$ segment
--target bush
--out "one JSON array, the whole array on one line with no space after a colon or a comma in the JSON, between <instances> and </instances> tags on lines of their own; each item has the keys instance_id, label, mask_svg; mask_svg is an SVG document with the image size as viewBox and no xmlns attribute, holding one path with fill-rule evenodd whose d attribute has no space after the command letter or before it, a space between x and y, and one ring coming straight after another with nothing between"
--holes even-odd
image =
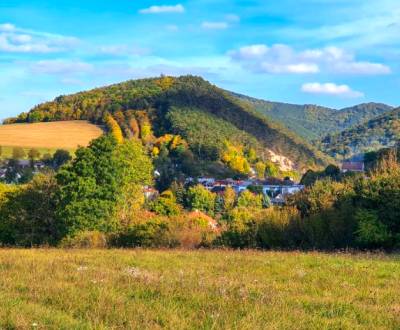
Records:
<instances>
[{"instance_id":1,"label":"bush","mask_svg":"<svg viewBox=\"0 0 400 330\"><path fill-rule=\"evenodd\" d=\"M191 248L195 248L203 246L211 246L218 235L218 231L209 226L209 217L203 213L197 212L193 212L170 217L159 216L149 213L144 213L140 214L128 225L120 229L120 231L111 236L110 244L119 247L148 247L159 248L164 247L168 248L172 247Z\"/></svg>"},{"instance_id":2,"label":"bush","mask_svg":"<svg viewBox=\"0 0 400 330\"><path fill-rule=\"evenodd\" d=\"M150 204L150 210L158 214L158 215L171 216L175 216L180 214L182 210L179 204L177 204L175 200L167 197L161 196L160 197Z\"/></svg>"},{"instance_id":3,"label":"bush","mask_svg":"<svg viewBox=\"0 0 400 330\"><path fill-rule=\"evenodd\" d=\"M189 188L187 196L187 201L188 207L192 210L198 210L206 213L213 216L215 205L216 195L208 190L200 184Z\"/></svg>"},{"instance_id":4,"label":"bush","mask_svg":"<svg viewBox=\"0 0 400 330\"><path fill-rule=\"evenodd\" d=\"M390 245L391 237L386 226L380 221L376 212L363 209L357 210L357 212L355 217L358 223L357 227L356 236L356 240L358 244L362 247L371 248L377 248Z\"/></svg>"},{"instance_id":5,"label":"bush","mask_svg":"<svg viewBox=\"0 0 400 330\"><path fill-rule=\"evenodd\" d=\"M263 204L263 196L259 194L255 194L248 190L244 190L240 195L237 202L238 207L255 208L262 208Z\"/></svg>"},{"instance_id":6,"label":"bush","mask_svg":"<svg viewBox=\"0 0 400 330\"><path fill-rule=\"evenodd\" d=\"M108 246L107 239L105 234L98 231L84 231L76 233L74 236L68 236L63 239L60 243L60 247L65 248L85 248L83 249L90 248L105 248Z\"/></svg>"}]
</instances>

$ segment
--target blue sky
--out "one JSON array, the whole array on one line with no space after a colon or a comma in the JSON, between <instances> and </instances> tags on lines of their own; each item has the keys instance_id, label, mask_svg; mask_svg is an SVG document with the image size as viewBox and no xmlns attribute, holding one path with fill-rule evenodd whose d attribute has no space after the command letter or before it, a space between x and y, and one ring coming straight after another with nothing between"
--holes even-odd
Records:
<instances>
[{"instance_id":1,"label":"blue sky","mask_svg":"<svg viewBox=\"0 0 400 330\"><path fill-rule=\"evenodd\" d=\"M336 108L372 101L399 105L400 11L400 2L396 0L264 0L240 0L143 1L43 0L1 0L0 8L0 119L31 109L34 105L58 96L125 80L167 74L175 75L190 74L200 75L223 88L269 100L286 102L319 104Z\"/></svg>"}]
</instances>

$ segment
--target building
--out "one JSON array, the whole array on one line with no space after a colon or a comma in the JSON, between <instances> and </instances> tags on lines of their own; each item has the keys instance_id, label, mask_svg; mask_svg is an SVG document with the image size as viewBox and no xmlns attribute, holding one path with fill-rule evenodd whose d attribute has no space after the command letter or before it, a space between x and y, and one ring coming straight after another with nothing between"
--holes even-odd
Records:
<instances>
[{"instance_id":1,"label":"building","mask_svg":"<svg viewBox=\"0 0 400 330\"><path fill-rule=\"evenodd\" d=\"M364 162L360 161L346 161L342 163L341 171L344 173L351 172L364 172L365 169Z\"/></svg>"}]
</instances>

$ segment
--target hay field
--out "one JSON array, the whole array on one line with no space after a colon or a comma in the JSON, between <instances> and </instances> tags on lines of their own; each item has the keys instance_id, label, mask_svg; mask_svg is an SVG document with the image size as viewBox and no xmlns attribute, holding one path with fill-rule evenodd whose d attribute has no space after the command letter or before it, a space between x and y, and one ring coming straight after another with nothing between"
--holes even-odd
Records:
<instances>
[{"instance_id":1,"label":"hay field","mask_svg":"<svg viewBox=\"0 0 400 330\"><path fill-rule=\"evenodd\" d=\"M62 121L58 122L49 122L43 123L0 125L0 146L6 149L10 147L17 147L45 149L56 149L58 148L70 150L76 149L78 145L87 146L91 140L100 136L103 132L101 128L86 121Z\"/></svg>"},{"instance_id":2,"label":"hay field","mask_svg":"<svg viewBox=\"0 0 400 330\"><path fill-rule=\"evenodd\" d=\"M400 329L400 256L361 254L356 255L289 252L224 251L124 250L44 250L0 249L0 329L252 329Z\"/></svg>"}]
</instances>

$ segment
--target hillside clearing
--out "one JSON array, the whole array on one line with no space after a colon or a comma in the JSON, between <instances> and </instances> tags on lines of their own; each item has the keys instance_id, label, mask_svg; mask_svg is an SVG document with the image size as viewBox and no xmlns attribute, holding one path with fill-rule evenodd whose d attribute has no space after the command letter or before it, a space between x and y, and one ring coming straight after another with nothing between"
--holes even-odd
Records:
<instances>
[{"instance_id":1,"label":"hillside clearing","mask_svg":"<svg viewBox=\"0 0 400 330\"><path fill-rule=\"evenodd\" d=\"M0 250L0 328L10 329L19 328L66 329L152 329L157 328L180 329L264 329L268 328L281 329L359 329L363 328L390 329L400 328L400 265L398 256L332 254L237 251L191 251L105 250Z\"/></svg>"},{"instance_id":2,"label":"hillside clearing","mask_svg":"<svg viewBox=\"0 0 400 330\"><path fill-rule=\"evenodd\" d=\"M15 147L51 149L55 149L59 148L71 150L76 149L79 145L83 146L87 146L91 140L100 136L103 132L101 128L86 121L62 121L58 122L52 122L25 124L0 125L0 146L5 146L6 148Z\"/></svg>"}]
</instances>

